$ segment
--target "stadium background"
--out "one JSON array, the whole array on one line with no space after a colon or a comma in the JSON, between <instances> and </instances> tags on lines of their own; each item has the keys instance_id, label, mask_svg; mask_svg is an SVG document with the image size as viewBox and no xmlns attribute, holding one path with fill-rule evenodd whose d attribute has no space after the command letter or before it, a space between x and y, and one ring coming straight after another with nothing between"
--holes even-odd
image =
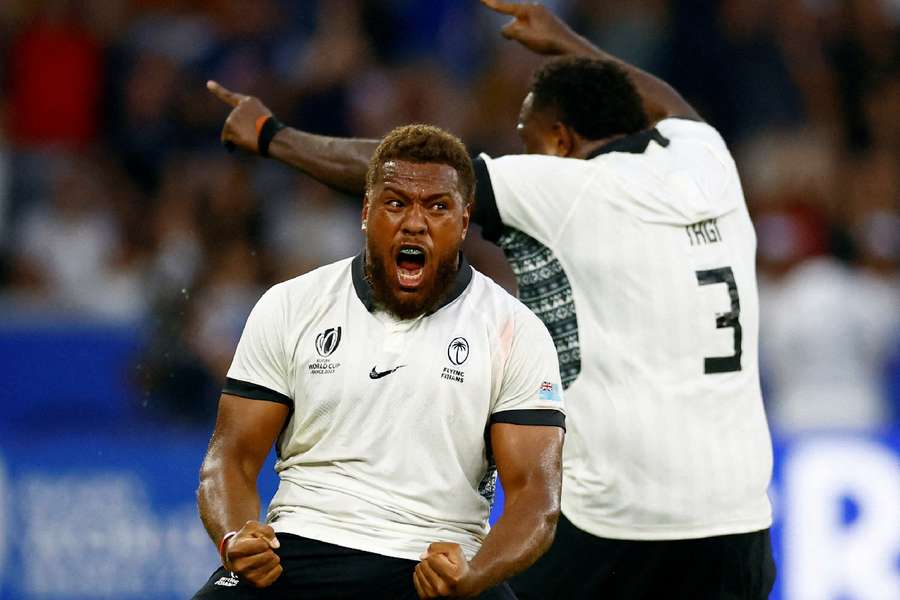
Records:
<instances>
[{"instance_id":1,"label":"stadium background","mask_svg":"<svg viewBox=\"0 0 900 600\"><path fill-rule=\"evenodd\" d=\"M0 600L186 598L205 578L217 559L196 515L194 488L224 372L249 309L266 286L359 250L358 199L340 196L276 163L225 153L216 140L227 110L204 90L207 78L261 97L285 122L316 132L377 137L401 122L425 121L456 131L476 152L516 153L515 117L536 57L498 37L501 20L471 0L3 0L0 4L0 582ZM773 597L816 600L900 598L900 278L900 3L896 0L725 0L721 2L645 0L561 0L550 3L578 29L603 47L668 79L721 131L736 155L759 236L764 383L777 460L773 487L779 584ZM467 248L473 263L513 290L514 283L497 250L474 239ZM275 479L268 469L260 484L266 499Z\"/></svg>"}]
</instances>

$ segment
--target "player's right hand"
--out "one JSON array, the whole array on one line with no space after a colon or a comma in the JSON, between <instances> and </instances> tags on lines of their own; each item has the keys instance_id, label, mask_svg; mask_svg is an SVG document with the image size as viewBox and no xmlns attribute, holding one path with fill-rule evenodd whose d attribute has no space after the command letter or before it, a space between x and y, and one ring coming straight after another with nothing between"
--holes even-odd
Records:
<instances>
[{"instance_id":1,"label":"player's right hand","mask_svg":"<svg viewBox=\"0 0 900 600\"><path fill-rule=\"evenodd\" d=\"M545 55L569 54L569 46L572 40L578 37L566 24L542 4L534 3L519 3L505 2L501 0L481 0L482 4L498 13L508 15L514 18L501 28L502 35L508 39L517 41L533 51Z\"/></svg>"},{"instance_id":2,"label":"player's right hand","mask_svg":"<svg viewBox=\"0 0 900 600\"><path fill-rule=\"evenodd\" d=\"M281 574L283 569L280 563L280 557L273 551L281 546L273 529L256 521L249 521L225 544L224 557L225 568L233 572L251 584L259 588L267 587L274 583Z\"/></svg>"},{"instance_id":3,"label":"player's right hand","mask_svg":"<svg viewBox=\"0 0 900 600\"><path fill-rule=\"evenodd\" d=\"M273 114L257 97L232 92L217 82L211 80L206 83L209 91L232 109L225 122L221 134L221 141L226 145L231 144L249 152L258 153L258 136L257 123L263 117Z\"/></svg>"}]
</instances>

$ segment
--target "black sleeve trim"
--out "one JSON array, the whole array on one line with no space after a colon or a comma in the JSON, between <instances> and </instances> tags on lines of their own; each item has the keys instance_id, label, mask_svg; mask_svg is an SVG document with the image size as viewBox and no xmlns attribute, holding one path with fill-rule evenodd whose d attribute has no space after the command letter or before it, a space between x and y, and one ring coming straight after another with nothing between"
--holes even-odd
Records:
<instances>
[{"instance_id":1,"label":"black sleeve trim","mask_svg":"<svg viewBox=\"0 0 900 600\"><path fill-rule=\"evenodd\" d=\"M500 237L504 227L497 205L489 173L485 162L482 158L478 157L473 160L473 164L476 178L476 198L471 217L473 221L482 227L482 238L495 243Z\"/></svg>"},{"instance_id":2,"label":"black sleeve trim","mask_svg":"<svg viewBox=\"0 0 900 600\"><path fill-rule=\"evenodd\" d=\"M226 382L222 391L223 393L250 399L269 401L284 404L293 409L293 400L285 395L260 385L226 377Z\"/></svg>"},{"instance_id":3,"label":"black sleeve trim","mask_svg":"<svg viewBox=\"0 0 900 600\"><path fill-rule=\"evenodd\" d=\"M523 409L521 410L510 410L493 413L490 418L491 424L496 423L505 423L521 425L556 426L565 430L565 414L559 410L551 409Z\"/></svg>"}]
</instances>

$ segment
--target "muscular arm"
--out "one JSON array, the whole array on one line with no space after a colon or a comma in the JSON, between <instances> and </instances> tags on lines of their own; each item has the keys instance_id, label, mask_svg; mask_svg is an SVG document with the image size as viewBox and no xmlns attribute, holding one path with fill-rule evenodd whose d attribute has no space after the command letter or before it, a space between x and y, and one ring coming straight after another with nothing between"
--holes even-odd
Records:
<instances>
[{"instance_id":1,"label":"muscular arm","mask_svg":"<svg viewBox=\"0 0 900 600\"><path fill-rule=\"evenodd\" d=\"M365 191L365 179L369 161L379 144L379 140L331 137L312 134L291 128L285 128L274 137L269 149L270 155L282 162L300 170L317 180L333 188L356 195L362 195Z\"/></svg>"},{"instance_id":2,"label":"muscular arm","mask_svg":"<svg viewBox=\"0 0 900 600\"><path fill-rule=\"evenodd\" d=\"M478 578L486 583L485 589L495 585L530 566L549 548L554 536L558 517L561 485L561 452L564 435L563 429L552 426L528 426L499 423L491 427L492 448L505 495L503 514L492 528L480 550L470 563Z\"/></svg>"},{"instance_id":3,"label":"muscular arm","mask_svg":"<svg viewBox=\"0 0 900 600\"><path fill-rule=\"evenodd\" d=\"M206 455L201 468L198 501L201 519L213 542L217 544L227 532L241 530L248 522L259 520L260 502L256 484L263 462L285 422L289 411L287 406L279 403L249 399L223 394L220 399L216 424Z\"/></svg>"},{"instance_id":4,"label":"muscular arm","mask_svg":"<svg viewBox=\"0 0 900 600\"><path fill-rule=\"evenodd\" d=\"M628 73L642 100L648 118L653 124L667 117L678 117L701 120L700 116L682 96L663 80L598 48L586 39L576 33L543 5L530 3L526 4L509 3L498 0L481 0L484 5L500 13L512 16L512 20L501 29L505 38L517 41L534 52L545 55L566 55L583 56L614 62Z\"/></svg>"},{"instance_id":5,"label":"muscular arm","mask_svg":"<svg viewBox=\"0 0 900 600\"><path fill-rule=\"evenodd\" d=\"M300 170L317 180L333 188L356 195L362 195L365 190L365 178L370 158L379 144L379 140L341 138L317 135L286 127L277 133L269 145L269 156ZM258 98L230 91L217 82L209 81L206 86L214 95L232 108L222 129L221 138L224 143L234 145L249 152L257 153L257 121L273 114Z\"/></svg>"},{"instance_id":6,"label":"muscular arm","mask_svg":"<svg viewBox=\"0 0 900 600\"><path fill-rule=\"evenodd\" d=\"M561 482L561 452L564 435L563 429L552 426L530 426L498 423L491 426L491 444L505 494L504 513L492 528L479 551L467 564L456 544L438 543L430 545L416 571L415 582L421 598L449 596L460 597L474 596L498 584L531 565L547 550L552 542L558 517Z\"/></svg>"}]
</instances>

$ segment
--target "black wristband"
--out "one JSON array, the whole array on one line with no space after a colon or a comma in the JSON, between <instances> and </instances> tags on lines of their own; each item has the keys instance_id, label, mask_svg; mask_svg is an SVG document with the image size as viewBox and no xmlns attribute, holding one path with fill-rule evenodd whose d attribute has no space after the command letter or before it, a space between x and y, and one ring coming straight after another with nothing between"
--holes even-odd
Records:
<instances>
[{"instance_id":1,"label":"black wristband","mask_svg":"<svg viewBox=\"0 0 900 600\"><path fill-rule=\"evenodd\" d=\"M276 134L286 127L283 123L278 120L274 115L271 115L264 123L260 130L257 143L258 147L258 152L261 157L269 157L269 145Z\"/></svg>"}]
</instances>

